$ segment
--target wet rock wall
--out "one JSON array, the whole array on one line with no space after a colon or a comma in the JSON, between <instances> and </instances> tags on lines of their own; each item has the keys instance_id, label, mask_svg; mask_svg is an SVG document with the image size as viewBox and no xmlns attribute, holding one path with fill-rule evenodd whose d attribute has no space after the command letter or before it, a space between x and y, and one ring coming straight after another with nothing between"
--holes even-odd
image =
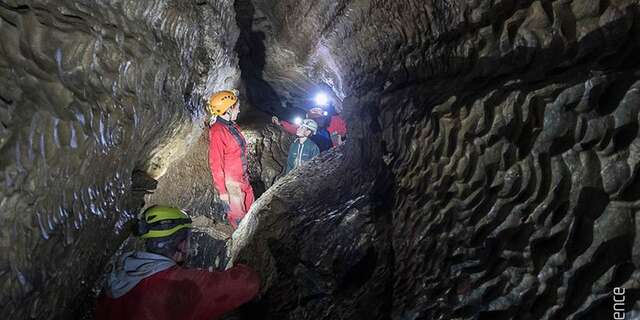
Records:
<instances>
[{"instance_id":1,"label":"wet rock wall","mask_svg":"<svg viewBox=\"0 0 640 320\"><path fill-rule=\"evenodd\" d=\"M277 180L285 175L286 165L289 147L293 142L294 136L289 134L277 126L269 123L270 119L264 118L262 124L257 128L249 128L244 132L249 141L251 149L249 153L250 163L250 179L256 193L261 194L273 185Z\"/></svg>"},{"instance_id":2,"label":"wet rock wall","mask_svg":"<svg viewBox=\"0 0 640 320\"><path fill-rule=\"evenodd\" d=\"M399 196L396 200L395 218L406 223L395 224L396 254L403 259L396 260L396 312L399 317L418 315L470 318L539 319L572 319L607 318L611 312L611 293L616 285L637 290L637 268L635 258L636 218L635 179L637 127L636 92L633 72L607 76L610 81L600 93L590 87L599 78L591 78L575 83L554 83L530 91L517 88L492 90L480 98L453 111L446 105L438 105L444 114L432 114L415 124L417 138L410 138L404 128L396 132L419 150L419 156L398 151L397 171L408 173L397 180ZM406 273L420 280L413 284L403 281ZM604 103L607 99L616 108L606 112ZM634 292L627 307L632 307L637 296ZM487 100L499 103L488 107ZM404 160L415 165L400 165ZM427 186L420 181L435 181ZM425 160L437 154L437 160ZM608 95L617 90L616 98Z\"/></svg>"},{"instance_id":3,"label":"wet rock wall","mask_svg":"<svg viewBox=\"0 0 640 320\"><path fill-rule=\"evenodd\" d=\"M212 91L231 84L238 77L232 45L237 33L229 1L193 2L156 1L72 1L2 1L0 5L0 139L2 169L0 195L0 319L70 319L80 302L90 298L89 291L105 263L122 240L125 223L136 214L142 203L141 195L131 190L141 187L131 183L134 169L142 170L156 178L165 172L168 164L186 150L201 132L192 122L199 122L202 97Z\"/></svg>"},{"instance_id":4,"label":"wet rock wall","mask_svg":"<svg viewBox=\"0 0 640 320\"><path fill-rule=\"evenodd\" d=\"M356 159L364 153L344 153L344 148L323 153L308 164L294 170L277 181L254 205L233 236L231 251L233 263L241 262L253 266L262 276L262 287L260 297L227 319L386 319L391 306L391 266L392 256L389 225L390 214L384 211L379 199L384 190L374 182L373 174L376 166L359 167L366 159Z\"/></svg>"},{"instance_id":5,"label":"wet rock wall","mask_svg":"<svg viewBox=\"0 0 640 320\"><path fill-rule=\"evenodd\" d=\"M638 129L638 14L636 2L536 1L515 3L505 2L493 7L455 5L440 12L450 29L436 32L428 51L405 71L390 75L408 83L398 86L391 80L382 96L381 121L384 127L383 136L396 180L393 232L395 259L393 318L472 319L604 319L611 316L613 287L624 286L630 291L626 308L631 309L638 297L636 169Z\"/></svg>"}]
</instances>

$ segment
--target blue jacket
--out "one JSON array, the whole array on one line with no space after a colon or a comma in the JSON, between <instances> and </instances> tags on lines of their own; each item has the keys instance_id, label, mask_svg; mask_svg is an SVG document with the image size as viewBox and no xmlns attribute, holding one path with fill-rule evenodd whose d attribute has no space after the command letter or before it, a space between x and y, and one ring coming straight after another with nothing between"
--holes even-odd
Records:
<instances>
[{"instance_id":1,"label":"blue jacket","mask_svg":"<svg viewBox=\"0 0 640 320\"><path fill-rule=\"evenodd\" d=\"M287 173L297 167L303 163L308 161L319 154L320 152L319 148L314 142L307 138L303 144L300 143L300 139L296 139L291 146L288 154L287 165Z\"/></svg>"},{"instance_id":2,"label":"blue jacket","mask_svg":"<svg viewBox=\"0 0 640 320\"><path fill-rule=\"evenodd\" d=\"M320 152L323 152L330 149L333 145L330 134L326 128L318 128L317 133L308 138L311 140L319 147Z\"/></svg>"}]
</instances>

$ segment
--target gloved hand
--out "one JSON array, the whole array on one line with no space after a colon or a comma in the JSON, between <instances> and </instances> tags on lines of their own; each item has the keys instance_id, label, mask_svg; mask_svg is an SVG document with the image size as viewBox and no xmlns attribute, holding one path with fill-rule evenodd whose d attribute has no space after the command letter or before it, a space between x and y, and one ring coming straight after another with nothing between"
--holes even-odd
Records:
<instances>
[{"instance_id":1,"label":"gloved hand","mask_svg":"<svg viewBox=\"0 0 640 320\"><path fill-rule=\"evenodd\" d=\"M219 196L221 201L219 203L221 207L222 213L222 215L226 223L227 222L228 224L229 220L228 215L231 210L230 205L230 198L229 194L220 194Z\"/></svg>"},{"instance_id":2,"label":"gloved hand","mask_svg":"<svg viewBox=\"0 0 640 320\"><path fill-rule=\"evenodd\" d=\"M228 219L228 215L230 211L230 206L228 202L216 200L212 202L211 207L212 212L215 214L214 220L215 220L220 223L229 223Z\"/></svg>"},{"instance_id":3,"label":"gloved hand","mask_svg":"<svg viewBox=\"0 0 640 320\"><path fill-rule=\"evenodd\" d=\"M220 194L219 196L220 200L221 200L226 203L226 204L228 207L230 202L230 198L229 194Z\"/></svg>"}]
</instances>

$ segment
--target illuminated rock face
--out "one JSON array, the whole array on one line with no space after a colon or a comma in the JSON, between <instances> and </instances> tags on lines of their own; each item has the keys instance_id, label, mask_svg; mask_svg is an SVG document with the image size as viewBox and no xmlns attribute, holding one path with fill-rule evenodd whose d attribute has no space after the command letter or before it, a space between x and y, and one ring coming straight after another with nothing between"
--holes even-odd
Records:
<instances>
[{"instance_id":1,"label":"illuminated rock face","mask_svg":"<svg viewBox=\"0 0 640 320\"><path fill-rule=\"evenodd\" d=\"M201 131L194 125L201 116L202 97L211 91L227 85L238 77L233 47L238 33L229 0L210 3L151 1L5 1L0 6L0 138L2 171L0 193L0 318L5 319L71 319L78 303L88 297L93 283L100 275L104 264L123 239L122 227L141 206L141 192L132 192L132 172L137 168L157 177L161 176L170 162L184 152Z\"/></svg>"},{"instance_id":2,"label":"illuminated rock face","mask_svg":"<svg viewBox=\"0 0 640 320\"><path fill-rule=\"evenodd\" d=\"M250 319L606 319L612 316L611 294L615 286L638 289L638 184L640 83L640 31L638 1L382 0L296 1L240 0L197 2L142 1L66 4L40 1L28 6L15 1L1 7L0 140L3 162L0 243L3 254L0 260L1 318L69 318L122 238L114 232L141 206L140 194L130 193L132 170L140 169L161 178L155 201L168 200L181 185L171 183L169 163L183 154L194 155L192 145L202 135L200 107L208 93L241 79L251 105L268 112L305 104L320 82L327 83L349 123L348 144L277 180L288 138L272 127L263 128L268 116L245 123L255 147L252 179L269 187L234 236L232 259L252 265L264 276L262 297L235 318ZM198 209L215 200L215 193L205 187L172 199ZM627 290L628 309L638 299L637 290Z\"/></svg>"}]
</instances>

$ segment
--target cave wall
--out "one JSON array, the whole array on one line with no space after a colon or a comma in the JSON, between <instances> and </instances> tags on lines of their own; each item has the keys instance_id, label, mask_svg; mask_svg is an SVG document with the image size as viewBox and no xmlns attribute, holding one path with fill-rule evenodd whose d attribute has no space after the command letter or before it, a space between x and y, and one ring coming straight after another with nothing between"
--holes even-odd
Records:
<instances>
[{"instance_id":1,"label":"cave wall","mask_svg":"<svg viewBox=\"0 0 640 320\"><path fill-rule=\"evenodd\" d=\"M611 312L611 292L619 285L632 290L626 307L631 308L637 297L637 181L637 76L632 72L617 72L605 77L552 81L533 88L505 87L474 96L467 103L438 105L431 114L408 127L389 130L389 134L406 139L408 146L415 146L417 154L408 154L400 145L397 152L398 194L396 205L394 229L397 281L394 310L399 317L418 315L468 318L567 319L607 318ZM404 281L408 274L420 280L414 283Z\"/></svg>"},{"instance_id":2,"label":"cave wall","mask_svg":"<svg viewBox=\"0 0 640 320\"><path fill-rule=\"evenodd\" d=\"M627 310L638 300L638 243L637 205L639 38L638 1L512 1L384 1L248 1L256 12L251 31L264 39L254 50L264 50L263 78L286 101L300 99L315 81L329 82L337 94L343 93L351 145L343 152L364 152L370 163L376 158L388 164L394 178L389 180L381 166L377 182L387 181L394 192L380 195L383 201L392 203L393 295L389 316L394 319L601 319L611 317L613 287L627 287ZM257 215L270 205L266 199L252 212ZM260 223L247 228L260 240ZM345 179L357 176L348 172Z\"/></svg>"},{"instance_id":3,"label":"cave wall","mask_svg":"<svg viewBox=\"0 0 640 320\"><path fill-rule=\"evenodd\" d=\"M308 164L295 169L280 179L258 199L233 236L230 250L232 259L230 264L243 263L252 266L262 277L261 293L258 298L224 319L387 319L391 306L392 253L390 239L390 214L380 202L381 194L385 192L384 185L379 185L374 178L381 162L378 158L368 166L361 166L369 160L362 158L367 152L345 152L345 147L326 152L315 158Z\"/></svg>"},{"instance_id":4,"label":"cave wall","mask_svg":"<svg viewBox=\"0 0 640 320\"><path fill-rule=\"evenodd\" d=\"M71 319L78 304L90 297L90 289L103 267L125 235L122 230L142 204L141 192L132 192L132 172L137 168L158 179L165 171L168 164L187 150L200 134L201 103L210 92L232 84L238 77L233 45L237 36L231 1L189 2L167 1L2 1L0 5L0 139L2 169L0 195L0 319Z\"/></svg>"},{"instance_id":5,"label":"cave wall","mask_svg":"<svg viewBox=\"0 0 640 320\"><path fill-rule=\"evenodd\" d=\"M450 35L431 46L430 52L443 52L449 55L434 54L425 60L435 75L445 80L419 80L383 96L381 121L385 127L384 139L393 162L397 195L394 204L394 251L396 256L393 318L532 319L603 319L611 316L613 287L623 286L628 289L627 311L638 298L637 224L638 100L638 15L637 2L535 1L506 7L459 9L472 14L460 23L470 24L474 17L481 17L476 29L465 26L459 39Z\"/></svg>"}]
</instances>

